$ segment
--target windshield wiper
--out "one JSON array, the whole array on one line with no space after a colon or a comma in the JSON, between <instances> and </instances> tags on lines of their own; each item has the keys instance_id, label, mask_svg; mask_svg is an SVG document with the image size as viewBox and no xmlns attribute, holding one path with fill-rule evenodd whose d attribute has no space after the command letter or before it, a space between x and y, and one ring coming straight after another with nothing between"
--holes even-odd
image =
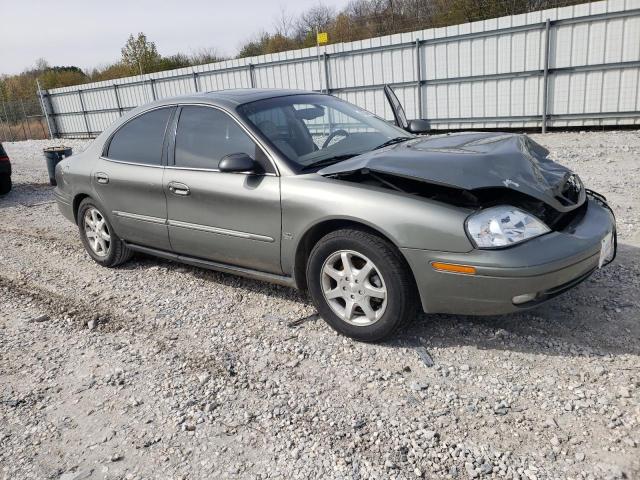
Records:
<instances>
[{"instance_id":1,"label":"windshield wiper","mask_svg":"<svg viewBox=\"0 0 640 480\"><path fill-rule=\"evenodd\" d=\"M302 167L301 171L306 171L317 168L325 166L332 165L339 162L339 161L346 160L355 156L360 155L360 153L354 153L348 154L338 155L316 161Z\"/></svg>"},{"instance_id":2,"label":"windshield wiper","mask_svg":"<svg viewBox=\"0 0 640 480\"><path fill-rule=\"evenodd\" d=\"M394 144L399 143L410 140L414 137L395 137L379 145L372 150L375 150L380 149Z\"/></svg>"}]
</instances>

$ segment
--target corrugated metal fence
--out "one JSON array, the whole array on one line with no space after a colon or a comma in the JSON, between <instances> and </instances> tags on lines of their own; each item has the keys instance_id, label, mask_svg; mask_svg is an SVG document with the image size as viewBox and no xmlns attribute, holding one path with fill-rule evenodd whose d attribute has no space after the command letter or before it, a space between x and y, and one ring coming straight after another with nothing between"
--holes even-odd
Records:
<instances>
[{"instance_id":1,"label":"corrugated metal fence","mask_svg":"<svg viewBox=\"0 0 640 480\"><path fill-rule=\"evenodd\" d=\"M388 119L393 117L381 91L384 84L391 84L404 105L409 118L427 118L434 129L554 127L640 124L640 0L609 0L441 28L431 29L321 47L304 49L222 62L127 78L56 89L41 94L54 135L64 137L95 136L127 110L155 99L191 93L233 88L293 88L328 91Z\"/></svg>"}]
</instances>

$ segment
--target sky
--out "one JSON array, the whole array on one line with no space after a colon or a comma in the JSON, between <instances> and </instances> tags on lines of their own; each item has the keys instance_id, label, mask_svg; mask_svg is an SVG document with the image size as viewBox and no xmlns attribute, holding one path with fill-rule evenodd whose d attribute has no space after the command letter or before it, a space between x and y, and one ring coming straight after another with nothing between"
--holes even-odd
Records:
<instances>
[{"instance_id":1,"label":"sky","mask_svg":"<svg viewBox=\"0 0 640 480\"><path fill-rule=\"evenodd\" d=\"M234 56L243 42L250 39L263 30L272 31L282 9L289 15L296 15L318 4L319 0L174 0L170 1L154 0L47 0L0 0L0 74L15 74L33 66L38 58L45 58L50 65L65 66L73 65L86 69L115 62L120 58L120 51L131 33L143 32L155 43L160 54L191 53L201 48L215 48L219 55ZM347 4L347 0L321 0L323 5L340 8Z\"/></svg>"}]
</instances>

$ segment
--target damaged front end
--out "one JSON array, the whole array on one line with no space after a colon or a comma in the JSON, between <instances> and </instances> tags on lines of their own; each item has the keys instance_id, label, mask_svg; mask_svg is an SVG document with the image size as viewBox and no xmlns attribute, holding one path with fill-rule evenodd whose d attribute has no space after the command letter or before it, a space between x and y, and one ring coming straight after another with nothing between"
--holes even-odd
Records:
<instances>
[{"instance_id":1,"label":"damaged front end","mask_svg":"<svg viewBox=\"0 0 640 480\"><path fill-rule=\"evenodd\" d=\"M579 221L586 211L587 204L584 200L572 210L559 211L544 202L512 189L504 187L495 187L470 190L431 183L426 180L418 180L400 177L396 175L375 172L365 168L361 170L329 175L333 178L362 184L391 189L400 192L426 198L451 205L477 210L499 205L512 205L530 213L540 219L553 230L562 230L568 227L573 221Z\"/></svg>"},{"instance_id":2,"label":"damaged front end","mask_svg":"<svg viewBox=\"0 0 640 480\"><path fill-rule=\"evenodd\" d=\"M388 189L478 211L502 205L512 206L537 218L553 231L562 231L579 222L588 209L587 192L578 176L565 167L548 159L548 151L523 134L466 133L421 138L366 153L323 169L317 172L324 176Z\"/></svg>"}]
</instances>

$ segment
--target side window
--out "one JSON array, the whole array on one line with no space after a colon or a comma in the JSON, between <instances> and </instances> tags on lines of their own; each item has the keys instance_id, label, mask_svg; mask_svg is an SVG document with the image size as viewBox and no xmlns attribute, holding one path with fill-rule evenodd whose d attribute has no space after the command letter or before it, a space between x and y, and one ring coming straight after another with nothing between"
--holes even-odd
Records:
<instances>
[{"instance_id":1,"label":"side window","mask_svg":"<svg viewBox=\"0 0 640 480\"><path fill-rule=\"evenodd\" d=\"M222 158L229 154L236 153L246 153L256 160L267 171L272 171L270 163L263 152L232 118L227 114L215 108L196 106L184 106L181 112L178 124L175 143L175 165L179 167L217 169Z\"/></svg>"},{"instance_id":2,"label":"side window","mask_svg":"<svg viewBox=\"0 0 640 480\"><path fill-rule=\"evenodd\" d=\"M162 165L162 152L165 132L168 121L174 107L153 110L137 117L127 123L117 131L110 141L107 154L107 158L111 159L151 165Z\"/></svg>"}]
</instances>

